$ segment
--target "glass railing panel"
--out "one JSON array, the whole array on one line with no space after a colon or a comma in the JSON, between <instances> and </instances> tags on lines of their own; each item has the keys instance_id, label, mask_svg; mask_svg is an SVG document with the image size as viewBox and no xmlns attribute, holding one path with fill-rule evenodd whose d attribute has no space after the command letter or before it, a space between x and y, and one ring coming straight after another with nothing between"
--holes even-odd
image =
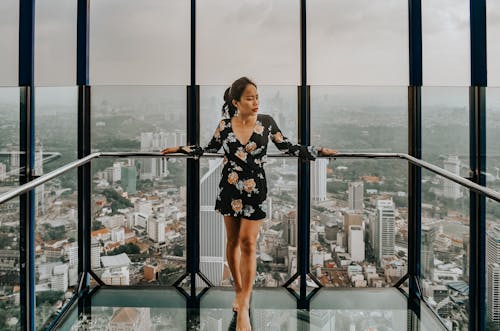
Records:
<instances>
[{"instance_id":1,"label":"glass railing panel","mask_svg":"<svg viewBox=\"0 0 500 331\"><path fill-rule=\"evenodd\" d=\"M2 61L0 61L0 86L18 86L19 52L19 1L15 0L6 0L0 2L0 22L3 22L0 26L0 53L2 56Z\"/></svg>"},{"instance_id":2,"label":"glass railing panel","mask_svg":"<svg viewBox=\"0 0 500 331\"><path fill-rule=\"evenodd\" d=\"M91 268L107 285L171 285L185 272L186 256L185 238L186 232L186 160L173 158L133 158L121 159L103 158L92 162L93 183L92 192Z\"/></svg>"},{"instance_id":3,"label":"glass railing panel","mask_svg":"<svg viewBox=\"0 0 500 331\"><path fill-rule=\"evenodd\" d=\"M35 92L35 175L40 176L66 164L77 159L78 115L78 94L77 87L36 87ZM76 189L76 176L74 186Z\"/></svg>"},{"instance_id":4,"label":"glass railing panel","mask_svg":"<svg viewBox=\"0 0 500 331\"><path fill-rule=\"evenodd\" d=\"M395 152L406 153L408 149L407 143L408 117L408 110L407 87L343 86L311 86L311 144L335 149L345 152Z\"/></svg>"},{"instance_id":5,"label":"glass railing panel","mask_svg":"<svg viewBox=\"0 0 500 331\"><path fill-rule=\"evenodd\" d=\"M437 314L446 326L460 329L468 327L469 317L468 307L469 293L469 267L471 259L469 255L470 240L469 235L469 190L452 181L428 171L422 170L422 200L421 259L421 287L424 298L435 314Z\"/></svg>"},{"instance_id":6,"label":"glass railing panel","mask_svg":"<svg viewBox=\"0 0 500 331\"><path fill-rule=\"evenodd\" d=\"M454 173L465 177L468 176L469 158L469 92L468 87L423 87L421 100L422 116L422 159Z\"/></svg>"},{"instance_id":7,"label":"glass railing panel","mask_svg":"<svg viewBox=\"0 0 500 331\"><path fill-rule=\"evenodd\" d=\"M486 308L487 330L496 330L500 329L500 287L497 285L500 281L500 203L486 198L486 253L485 260L486 264L485 268L486 286ZM486 146L487 150L486 171L486 186L500 193L500 92L500 88L487 88L486 95L486 133L487 137Z\"/></svg>"},{"instance_id":8,"label":"glass railing panel","mask_svg":"<svg viewBox=\"0 0 500 331\"><path fill-rule=\"evenodd\" d=\"M358 160L340 159L334 160L318 159L311 163L311 259L311 270L324 286L342 288L359 287L386 287L394 285L408 271L408 223L407 162L400 160Z\"/></svg>"},{"instance_id":9,"label":"glass railing panel","mask_svg":"<svg viewBox=\"0 0 500 331\"><path fill-rule=\"evenodd\" d=\"M0 321L0 330L17 330L21 328L20 304L20 256L19 243L20 239L19 198L16 197L0 205ZM19 184L20 163L19 142L19 88L11 87L1 87L0 92L0 195L16 188Z\"/></svg>"},{"instance_id":10,"label":"glass railing panel","mask_svg":"<svg viewBox=\"0 0 500 331\"><path fill-rule=\"evenodd\" d=\"M65 175L51 180L37 187L34 191L35 241L35 326L36 330L45 330L57 314L73 295L78 285L78 254L79 250L78 243L78 204L77 200L78 194L77 189L71 183L76 182L77 170L72 170ZM71 181L66 179L72 177Z\"/></svg>"},{"instance_id":11,"label":"glass railing panel","mask_svg":"<svg viewBox=\"0 0 500 331\"><path fill-rule=\"evenodd\" d=\"M184 145L186 141L186 86L94 86L91 91L92 150L107 152L127 152L131 151L144 152L158 152L168 146Z\"/></svg>"}]
</instances>

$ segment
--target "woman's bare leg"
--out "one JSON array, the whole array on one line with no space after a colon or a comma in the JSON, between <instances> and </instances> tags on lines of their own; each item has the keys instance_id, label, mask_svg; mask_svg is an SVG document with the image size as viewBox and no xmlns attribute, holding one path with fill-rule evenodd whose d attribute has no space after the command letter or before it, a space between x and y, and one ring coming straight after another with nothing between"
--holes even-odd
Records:
<instances>
[{"instance_id":1,"label":"woman's bare leg","mask_svg":"<svg viewBox=\"0 0 500 331\"><path fill-rule=\"evenodd\" d=\"M249 303L255 277L256 273L256 244L257 238L262 221L249 220L242 218L240 222L240 230L239 234L241 253L240 269L241 273L242 287L241 294L239 298L239 311L237 321L237 331L242 331L251 330L249 315Z\"/></svg>"},{"instance_id":2,"label":"woman's bare leg","mask_svg":"<svg viewBox=\"0 0 500 331\"><path fill-rule=\"evenodd\" d=\"M240 249L239 242L240 220L234 217L230 216L224 216L226 231L227 242L226 245L226 256L231 273L234 280L235 294L235 298L233 304L233 310L238 311L238 306L239 302L238 297L240 295L242 287L240 269L240 258L241 254Z\"/></svg>"}]
</instances>

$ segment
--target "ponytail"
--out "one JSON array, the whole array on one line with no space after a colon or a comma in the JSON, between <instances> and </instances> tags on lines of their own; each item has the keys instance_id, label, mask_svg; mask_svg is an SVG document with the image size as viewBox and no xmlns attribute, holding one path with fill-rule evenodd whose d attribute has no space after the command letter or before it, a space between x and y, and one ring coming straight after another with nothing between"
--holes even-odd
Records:
<instances>
[{"instance_id":1,"label":"ponytail","mask_svg":"<svg viewBox=\"0 0 500 331\"><path fill-rule=\"evenodd\" d=\"M251 84L255 87L257 87L255 83L246 77L242 77L237 80L229 87L225 90L223 100L224 98L224 103L222 107L222 116L226 118L230 118L234 117L237 113L237 109L232 102L233 100L240 101L242 95L247 86L247 85Z\"/></svg>"}]
</instances>

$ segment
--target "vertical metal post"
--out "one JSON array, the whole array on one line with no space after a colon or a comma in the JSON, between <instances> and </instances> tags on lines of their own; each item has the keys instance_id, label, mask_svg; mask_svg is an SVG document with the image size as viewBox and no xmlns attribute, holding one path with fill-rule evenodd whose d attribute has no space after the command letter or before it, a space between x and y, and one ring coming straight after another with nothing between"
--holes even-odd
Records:
<instances>
[{"instance_id":1,"label":"vertical metal post","mask_svg":"<svg viewBox=\"0 0 500 331\"><path fill-rule=\"evenodd\" d=\"M310 162L298 161L298 210L297 214L298 222L298 241L297 246L298 268L298 272L300 279L300 293L298 303L298 309L309 309L309 301L307 295L307 276L309 272L310 258L309 259L310 242ZM309 95L310 89L307 85L307 45L306 20L307 16L306 9L306 0L301 0L300 5L300 36L301 58L301 84L299 87L299 105L298 118L299 122L298 141L301 145L310 145L310 122Z\"/></svg>"},{"instance_id":2,"label":"vertical metal post","mask_svg":"<svg viewBox=\"0 0 500 331\"><path fill-rule=\"evenodd\" d=\"M89 35L90 0L78 0L77 6L77 79L76 83L78 87L78 158L85 157L91 153L91 132L90 95L89 76L89 45L88 41ZM90 306L87 301L87 297L90 280L89 273L91 270L91 247L91 163L88 163L78 168L78 272L81 278L80 280L83 285L78 294L82 298L78 302L78 314L88 314L90 310Z\"/></svg>"},{"instance_id":3,"label":"vertical metal post","mask_svg":"<svg viewBox=\"0 0 500 331\"><path fill-rule=\"evenodd\" d=\"M422 31L421 0L409 0L408 4L409 8L409 70L408 105L408 154L417 158L421 158L421 132L422 128L421 119L421 97L422 75ZM408 247L408 270L409 290L408 309L418 318L420 318L420 302L421 296L419 284L421 267L421 169L414 165L408 164L408 193L409 197L408 216L408 232L412 234L409 238Z\"/></svg>"},{"instance_id":4,"label":"vertical metal post","mask_svg":"<svg viewBox=\"0 0 500 331\"><path fill-rule=\"evenodd\" d=\"M32 179L34 166L34 89L34 40L35 6L35 0L19 0L19 75L20 97L20 166L19 181L20 185L27 183ZM22 330L35 330L35 282L34 277L35 273L34 248L34 210L35 206L34 197L35 193L33 190L20 196L20 276L21 326Z\"/></svg>"},{"instance_id":5,"label":"vertical metal post","mask_svg":"<svg viewBox=\"0 0 500 331\"><path fill-rule=\"evenodd\" d=\"M470 33L471 71L471 86L469 90L470 158L471 180L480 185L486 186L485 172L486 168L486 99L487 73L486 44L486 0L470 0ZM485 301L486 282L485 271L485 240L485 196L470 191L470 225L469 306L469 330L485 330L486 326Z\"/></svg>"},{"instance_id":6,"label":"vertical metal post","mask_svg":"<svg viewBox=\"0 0 500 331\"><path fill-rule=\"evenodd\" d=\"M200 172L199 165L199 161L188 157L187 162L187 212L186 219L187 239L187 256L186 263L187 273L190 278L190 295L187 301L188 312L186 317L187 319L187 328L198 328L200 324L200 314L199 299L196 294L196 276L199 271L199 256L200 252L199 241L199 176ZM199 88L196 84L196 0L191 0L191 26L190 35L191 55L190 84L187 89L187 145L199 144Z\"/></svg>"}]
</instances>

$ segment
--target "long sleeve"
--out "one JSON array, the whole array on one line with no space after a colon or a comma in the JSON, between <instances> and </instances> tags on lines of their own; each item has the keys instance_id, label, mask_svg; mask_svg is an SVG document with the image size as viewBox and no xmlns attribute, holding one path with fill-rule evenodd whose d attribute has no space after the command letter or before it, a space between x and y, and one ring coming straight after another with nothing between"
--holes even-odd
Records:
<instances>
[{"instance_id":1,"label":"long sleeve","mask_svg":"<svg viewBox=\"0 0 500 331\"><path fill-rule=\"evenodd\" d=\"M197 158L201 157L205 153L217 153L222 145L221 132L221 128L225 127L223 121L217 126L217 127L209 143L205 147L201 147L197 145L181 146L179 148L179 152Z\"/></svg>"},{"instance_id":2,"label":"long sleeve","mask_svg":"<svg viewBox=\"0 0 500 331\"><path fill-rule=\"evenodd\" d=\"M269 116L270 122L269 126L270 138L279 150L284 153L291 155L297 156L302 159L310 160L314 160L318 156L318 152L315 146L304 146L297 144L293 144L288 138L284 136L274 120L271 116Z\"/></svg>"}]
</instances>

